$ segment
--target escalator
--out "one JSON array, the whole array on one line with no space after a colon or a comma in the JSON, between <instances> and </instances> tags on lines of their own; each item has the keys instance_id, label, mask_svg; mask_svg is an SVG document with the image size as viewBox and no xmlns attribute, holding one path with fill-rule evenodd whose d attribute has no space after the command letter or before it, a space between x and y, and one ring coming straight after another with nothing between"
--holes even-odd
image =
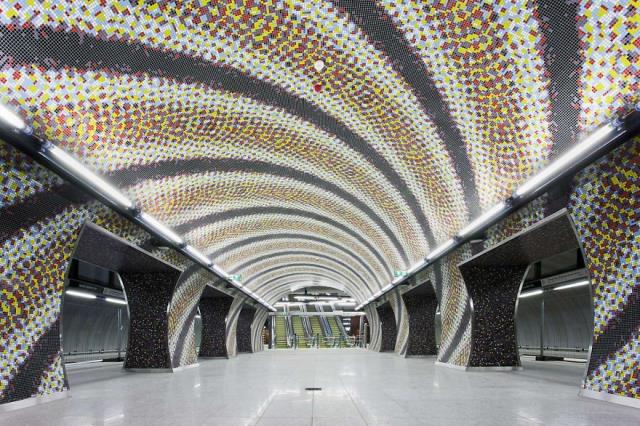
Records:
<instances>
[{"instance_id":1,"label":"escalator","mask_svg":"<svg viewBox=\"0 0 640 426\"><path fill-rule=\"evenodd\" d=\"M310 339L307 337L304 326L302 322L302 319L300 315L292 315L291 320L294 334L297 336L298 342L298 348L304 349L310 347Z\"/></svg>"},{"instance_id":2,"label":"escalator","mask_svg":"<svg viewBox=\"0 0 640 426\"><path fill-rule=\"evenodd\" d=\"M318 338L318 344L319 348L327 348L327 342L325 338L326 336L318 316L309 316L308 319L309 319L313 335ZM307 308L309 312L316 312L315 306L309 304Z\"/></svg>"},{"instance_id":3,"label":"escalator","mask_svg":"<svg viewBox=\"0 0 640 426\"><path fill-rule=\"evenodd\" d=\"M285 349L289 347L288 340L288 336L286 324L286 317L279 315L275 315L275 349Z\"/></svg>"}]
</instances>

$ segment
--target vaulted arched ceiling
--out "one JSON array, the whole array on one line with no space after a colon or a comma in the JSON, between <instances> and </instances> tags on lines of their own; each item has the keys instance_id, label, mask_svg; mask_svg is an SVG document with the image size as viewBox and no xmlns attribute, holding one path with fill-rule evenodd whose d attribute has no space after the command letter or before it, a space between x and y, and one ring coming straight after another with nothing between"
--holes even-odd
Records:
<instances>
[{"instance_id":1,"label":"vaulted arched ceiling","mask_svg":"<svg viewBox=\"0 0 640 426\"><path fill-rule=\"evenodd\" d=\"M393 271L407 269L479 213L511 194L514 188L577 140L580 133L607 119L601 112L629 103L638 85L637 29L629 16L638 12L631 3L616 6L608 1L371 1L181 1L149 3L112 0L39 2L10 0L0 4L0 44L4 59L0 73L0 100L23 113L38 131L114 182L148 212L176 230L228 272L242 274L245 285L272 302L293 287L307 284L343 288L361 302L393 279ZM40 187L15 195L14 204L35 192L54 191L58 181L43 177Z\"/></svg>"}]
</instances>

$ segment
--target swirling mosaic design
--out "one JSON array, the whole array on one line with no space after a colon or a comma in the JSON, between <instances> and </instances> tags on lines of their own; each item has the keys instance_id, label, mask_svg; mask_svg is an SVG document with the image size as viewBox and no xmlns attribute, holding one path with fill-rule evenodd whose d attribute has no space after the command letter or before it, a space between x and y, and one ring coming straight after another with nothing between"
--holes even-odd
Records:
<instances>
[{"instance_id":1,"label":"swirling mosaic design","mask_svg":"<svg viewBox=\"0 0 640 426\"><path fill-rule=\"evenodd\" d=\"M592 281L592 292L594 296L594 332L591 355L584 384L584 389L632 398L640 398L640 380L637 376L640 366L638 355L640 348L640 214L640 140L636 139L630 144L614 152L607 158L583 171L576 179L576 188L571 197L570 210L581 242Z\"/></svg>"},{"instance_id":2,"label":"swirling mosaic design","mask_svg":"<svg viewBox=\"0 0 640 426\"><path fill-rule=\"evenodd\" d=\"M406 270L486 208L490 207L611 114L637 99L639 66L637 21L638 1L509 0L436 2L398 1L165 1L150 3L119 0L55 1L6 0L0 6L0 100L28 119L38 134L49 139L113 182L142 208L182 234L226 270L241 274L248 287L272 302L295 287L318 285L340 288L362 301L391 281L395 270ZM49 393L65 386L58 351L37 351L60 316L60 300L66 269L80 226L89 219L134 243L150 248L148 236L122 221L6 145L0 143L0 214L2 297L0 377L0 401L7 402L14 380L31 360L40 370L21 394ZM466 366L469 355L469 299L456 266L468 254L463 249L433 271L444 322L440 360ZM193 361L192 343L181 349L180 334L191 327L198 284L196 277L180 286L171 302L169 346L179 365ZM498 240L542 217L543 201L489 236ZM173 252L161 256L182 269L191 266ZM372 338L379 347L379 330L372 318Z\"/></svg>"}]
</instances>

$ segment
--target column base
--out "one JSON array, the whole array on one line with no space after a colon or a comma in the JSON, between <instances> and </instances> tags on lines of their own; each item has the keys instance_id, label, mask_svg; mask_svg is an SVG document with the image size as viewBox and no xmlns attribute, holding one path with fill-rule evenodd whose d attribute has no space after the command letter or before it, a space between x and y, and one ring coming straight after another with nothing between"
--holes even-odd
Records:
<instances>
[{"instance_id":1,"label":"column base","mask_svg":"<svg viewBox=\"0 0 640 426\"><path fill-rule=\"evenodd\" d=\"M32 407L36 405L49 403L50 402L70 397L69 391L66 387L63 391L48 395L42 396L34 396L24 399L16 401L0 404L0 412L7 412L20 409Z\"/></svg>"},{"instance_id":2,"label":"column base","mask_svg":"<svg viewBox=\"0 0 640 426\"><path fill-rule=\"evenodd\" d=\"M580 389L579 396L586 398L594 399L607 402L626 406L640 409L640 399L631 398L600 391L595 391L588 389Z\"/></svg>"}]
</instances>

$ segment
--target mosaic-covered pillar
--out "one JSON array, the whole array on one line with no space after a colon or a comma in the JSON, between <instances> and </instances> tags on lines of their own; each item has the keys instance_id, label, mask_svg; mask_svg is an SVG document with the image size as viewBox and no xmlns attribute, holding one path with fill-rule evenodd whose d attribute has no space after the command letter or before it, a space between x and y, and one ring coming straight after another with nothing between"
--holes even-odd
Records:
<instances>
[{"instance_id":1,"label":"mosaic-covered pillar","mask_svg":"<svg viewBox=\"0 0 640 426\"><path fill-rule=\"evenodd\" d=\"M457 265L470 257L470 250L466 247L462 247L449 254L446 258L435 263L429 278L434 283L440 304L440 309L442 321L442 327L441 340L437 358L437 363L441 365L467 367L471 345L471 308L469 296L461 274Z\"/></svg>"},{"instance_id":2,"label":"mosaic-covered pillar","mask_svg":"<svg viewBox=\"0 0 640 426\"><path fill-rule=\"evenodd\" d=\"M226 337L226 322L233 299L229 297L214 297L212 298L205 298L201 299L199 304L202 323L202 335L199 353L199 357L228 357Z\"/></svg>"},{"instance_id":3,"label":"mosaic-covered pillar","mask_svg":"<svg viewBox=\"0 0 640 426\"><path fill-rule=\"evenodd\" d=\"M380 352L396 351L397 330L396 319L392 306L388 303L386 303L381 306L377 307L377 311L380 321L381 335Z\"/></svg>"},{"instance_id":4,"label":"mosaic-covered pillar","mask_svg":"<svg viewBox=\"0 0 640 426\"><path fill-rule=\"evenodd\" d=\"M166 272L138 273L127 272L120 274L126 293L129 309L130 320L128 342L124 368L131 369L171 369L171 354L169 348L169 332L168 309L180 272Z\"/></svg>"},{"instance_id":5,"label":"mosaic-covered pillar","mask_svg":"<svg viewBox=\"0 0 640 426\"><path fill-rule=\"evenodd\" d=\"M251 327L251 336L252 352L258 352L264 350L264 343L262 339L262 330L269 318L269 311L261 306L257 307Z\"/></svg>"},{"instance_id":6,"label":"mosaic-covered pillar","mask_svg":"<svg viewBox=\"0 0 640 426\"><path fill-rule=\"evenodd\" d=\"M516 302L528 265L498 266L483 266L467 266L461 270L473 307L471 341L471 352L469 360L469 367L515 367L520 366L517 345L515 325L515 312Z\"/></svg>"},{"instance_id":7,"label":"mosaic-covered pillar","mask_svg":"<svg viewBox=\"0 0 640 426\"><path fill-rule=\"evenodd\" d=\"M409 340L409 317L402 297L398 289L397 289L389 293L388 298L390 304L393 310L394 314L397 332L394 351L403 356L406 354Z\"/></svg>"},{"instance_id":8,"label":"mosaic-covered pillar","mask_svg":"<svg viewBox=\"0 0 640 426\"><path fill-rule=\"evenodd\" d=\"M376 307L369 303L365 308L365 312L367 317L369 327L368 331L369 337L368 349L375 351L380 351L381 342L382 338L381 337L382 329L379 316Z\"/></svg>"},{"instance_id":9,"label":"mosaic-covered pillar","mask_svg":"<svg viewBox=\"0 0 640 426\"><path fill-rule=\"evenodd\" d=\"M605 158L584 170L576 176L574 189L570 198L569 210L585 255L585 262L590 273L594 306L594 326L592 348L582 392L584 396L640 407L640 380L638 356L640 349L640 141L636 139L613 152Z\"/></svg>"},{"instance_id":10,"label":"mosaic-covered pillar","mask_svg":"<svg viewBox=\"0 0 640 426\"><path fill-rule=\"evenodd\" d=\"M198 266L192 265L181 274L169 306L169 344L172 368L186 367L197 363L197 357L194 325L199 301L204 289L212 278L210 274Z\"/></svg>"},{"instance_id":11,"label":"mosaic-covered pillar","mask_svg":"<svg viewBox=\"0 0 640 426\"><path fill-rule=\"evenodd\" d=\"M231 358L236 356L238 351L236 334L237 334L238 319L245 303L248 299L245 295L240 295L234 298L229 310L226 321L226 326L225 337L227 349L227 356Z\"/></svg>"},{"instance_id":12,"label":"mosaic-covered pillar","mask_svg":"<svg viewBox=\"0 0 640 426\"><path fill-rule=\"evenodd\" d=\"M256 309L245 304L242 308L238 317L236 332L237 352L240 353L249 353L253 352L252 342L251 327L256 313Z\"/></svg>"},{"instance_id":13,"label":"mosaic-covered pillar","mask_svg":"<svg viewBox=\"0 0 640 426\"><path fill-rule=\"evenodd\" d=\"M414 356L437 355L435 324L435 316L438 304L436 294L430 281L422 285L422 292L404 294L403 297L408 316L409 329L406 356Z\"/></svg>"}]
</instances>

